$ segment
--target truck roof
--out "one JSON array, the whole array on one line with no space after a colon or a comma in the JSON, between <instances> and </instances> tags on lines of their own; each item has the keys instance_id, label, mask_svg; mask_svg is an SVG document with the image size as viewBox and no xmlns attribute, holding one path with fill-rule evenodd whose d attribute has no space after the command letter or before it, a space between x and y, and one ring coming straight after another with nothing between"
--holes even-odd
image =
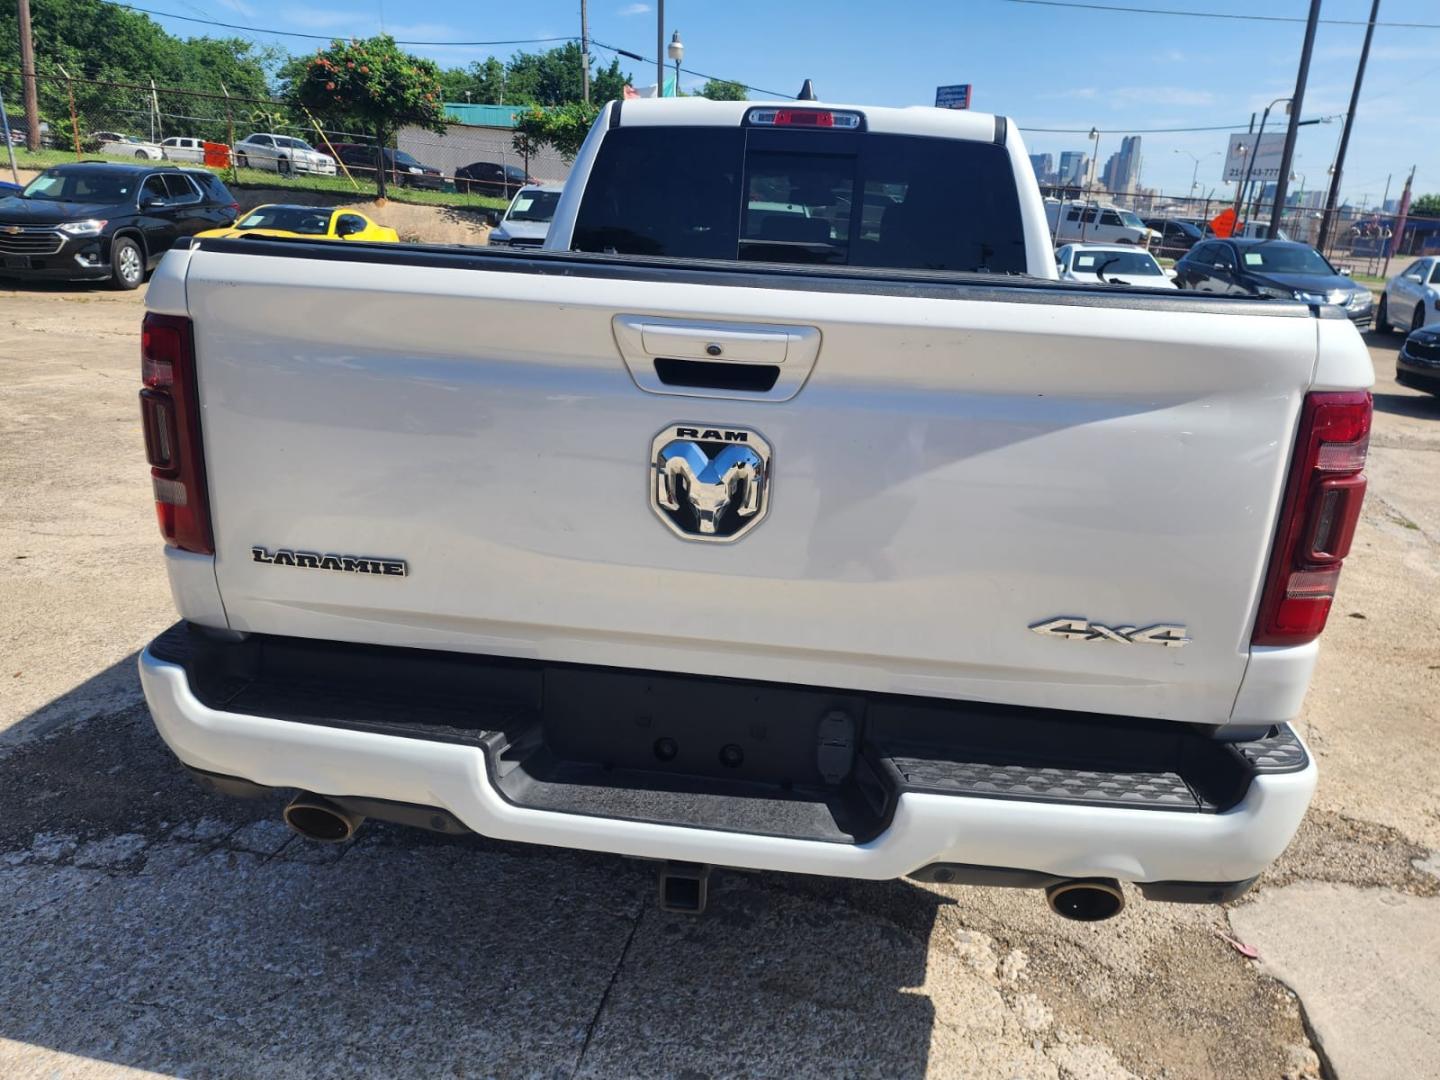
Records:
<instances>
[{"instance_id":1,"label":"truck roof","mask_svg":"<svg viewBox=\"0 0 1440 1080\"><path fill-rule=\"evenodd\" d=\"M760 108L781 108L862 113L869 132L911 135L1003 143L1007 124L1006 118L987 113L922 106L894 107L867 106L811 101L715 101L697 97L677 99L633 99L616 103L618 126L740 126L749 110ZM617 123L612 113L612 127Z\"/></svg>"}]
</instances>

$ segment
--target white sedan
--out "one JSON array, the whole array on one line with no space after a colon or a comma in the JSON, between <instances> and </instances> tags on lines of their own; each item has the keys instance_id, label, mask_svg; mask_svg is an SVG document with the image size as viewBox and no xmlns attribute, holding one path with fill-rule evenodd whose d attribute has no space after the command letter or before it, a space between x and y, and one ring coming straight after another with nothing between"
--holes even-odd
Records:
<instances>
[{"instance_id":1,"label":"white sedan","mask_svg":"<svg viewBox=\"0 0 1440 1080\"><path fill-rule=\"evenodd\" d=\"M1056 253L1057 268L1061 280L1089 284L1111 284L1154 289L1176 289L1175 284L1150 253L1132 246L1085 244L1065 244Z\"/></svg>"},{"instance_id":2,"label":"white sedan","mask_svg":"<svg viewBox=\"0 0 1440 1080\"><path fill-rule=\"evenodd\" d=\"M1387 282L1381 298L1376 319L1376 329L1385 333L1393 327L1407 333L1423 326L1440 323L1440 256L1426 256L1415 261Z\"/></svg>"},{"instance_id":3,"label":"white sedan","mask_svg":"<svg viewBox=\"0 0 1440 1080\"><path fill-rule=\"evenodd\" d=\"M269 133L253 133L235 144L234 153L238 167L274 170L282 175L307 174L336 175L335 159L318 151L303 140L285 135Z\"/></svg>"},{"instance_id":4,"label":"white sedan","mask_svg":"<svg viewBox=\"0 0 1440 1080\"><path fill-rule=\"evenodd\" d=\"M131 157L144 160L162 160L165 153L159 144L143 140L137 137L117 132L102 131L93 133L91 137L99 143L99 152L105 155Z\"/></svg>"}]
</instances>

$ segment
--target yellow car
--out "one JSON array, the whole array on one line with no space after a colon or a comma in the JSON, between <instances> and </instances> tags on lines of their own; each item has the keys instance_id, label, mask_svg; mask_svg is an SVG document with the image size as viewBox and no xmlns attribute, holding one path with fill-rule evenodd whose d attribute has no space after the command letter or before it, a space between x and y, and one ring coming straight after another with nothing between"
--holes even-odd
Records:
<instances>
[{"instance_id":1,"label":"yellow car","mask_svg":"<svg viewBox=\"0 0 1440 1080\"><path fill-rule=\"evenodd\" d=\"M396 243L400 238L395 230L378 224L354 210L286 204L265 204L257 207L239 218L232 227L202 231L200 237L234 238L255 235L320 239Z\"/></svg>"}]
</instances>

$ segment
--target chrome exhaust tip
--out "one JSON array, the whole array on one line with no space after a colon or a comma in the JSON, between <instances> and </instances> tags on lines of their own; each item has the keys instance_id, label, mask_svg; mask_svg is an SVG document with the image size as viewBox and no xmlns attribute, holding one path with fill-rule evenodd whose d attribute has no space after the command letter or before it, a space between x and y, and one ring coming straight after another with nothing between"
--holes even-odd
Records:
<instances>
[{"instance_id":1,"label":"chrome exhaust tip","mask_svg":"<svg viewBox=\"0 0 1440 1080\"><path fill-rule=\"evenodd\" d=\"M342 843L352 839L364 820L363 816L352 812L324 797L308 793L301 793L288 803L283 812L283 820L294 832L307 839L327 843Z\"/></svg>"},{"instance_id":2,"label":"chrome exhaust tip","mask_svg":"<svg viewBox=\"0 0 1440 1080\"><path fill-rule=\"evenodd\" d=\"M1071 880L1050 885L1045 891L1047 902L1051 910L1065 918L1077 921L1102 921L1118 915L1125 907L1125 898L1118 882L1114 879L1092 878Z\"/></svg>"}]
</instances>

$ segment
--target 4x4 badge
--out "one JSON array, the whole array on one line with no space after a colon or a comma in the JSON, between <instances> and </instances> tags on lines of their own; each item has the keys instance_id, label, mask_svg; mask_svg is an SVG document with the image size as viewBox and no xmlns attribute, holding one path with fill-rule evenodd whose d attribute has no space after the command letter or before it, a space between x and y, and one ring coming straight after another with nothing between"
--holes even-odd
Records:
<instances>
[{"instance_id":1,"label":"4x4 badge","mask_svg":"<svg viewBox=\"0 0 1440 1080\"><path fill-rule=\"evenodd\" d=\"M1029 629L1041 635L1082 642L1108 642L1122 644L1149 644L1170 647L1182 647L1190 642L1185 625L1157 624L1142 628L1127 625L1111 627L1079 617L1059 617L1031 625Z\"/></svg>"}]
</instances>

